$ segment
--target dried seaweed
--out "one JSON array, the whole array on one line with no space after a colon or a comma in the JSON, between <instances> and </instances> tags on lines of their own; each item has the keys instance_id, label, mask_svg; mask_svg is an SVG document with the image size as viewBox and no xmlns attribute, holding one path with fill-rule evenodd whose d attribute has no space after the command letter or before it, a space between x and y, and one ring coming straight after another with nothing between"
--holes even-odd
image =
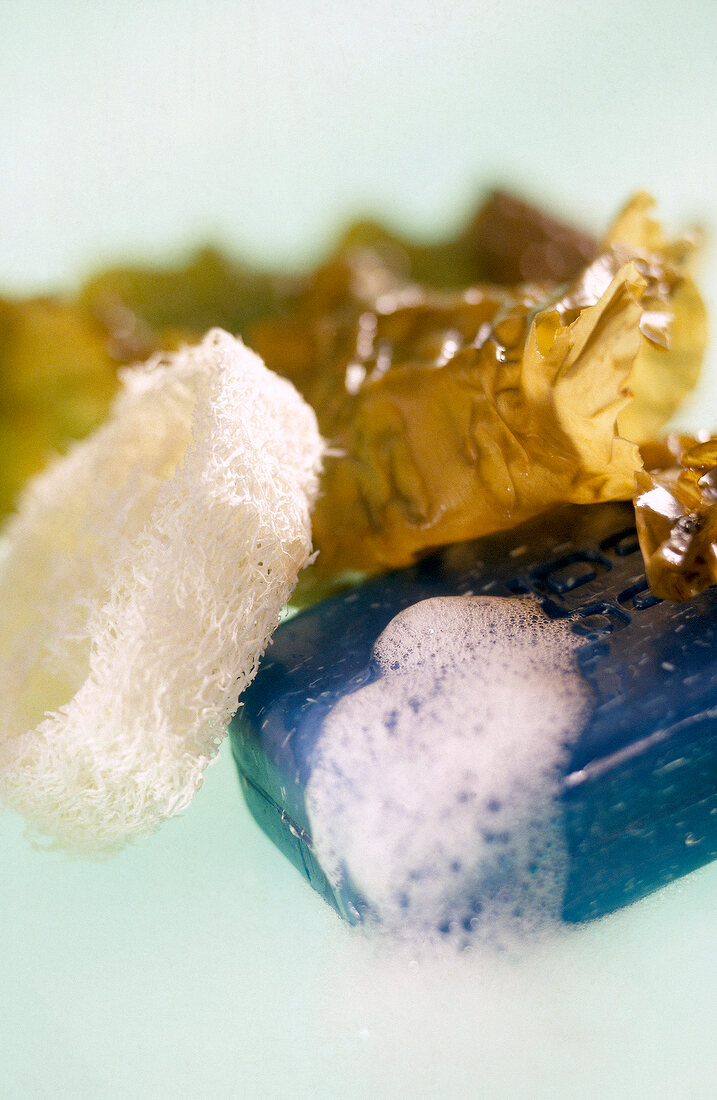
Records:
<instances>
[{"instance_id":1,"label":"dried seaweed","mask_svg":"<svg viewBox=\"0 0 717 1100\"><path fill-rule=\"evenodd\" d=\"M636 479L635 505L637 528L648 581L654 595L682 603L717 581L717 439L672 435L663 443L642 448L646 469L639 472Z\"/></svg>"},{"instance_id":2,"label":"dried seaweed","mask_svg":"<svg viewBox=\"0 0 717 1100\"><path fill-rule=\"evenodd\" d=\"M315 540L321 551L317 567L324 575L348 569L374 570L407 564L432 547L509 527L562 503L631 498L640 459L635 445L658 430L694 383L704 347L704 308L686 270L689 248L685 241L667 245L649 214L650 199L640 194L623 212L593 261L565 287L543 282L509 287L481 283L460 291L440 291L406 281L376 253L364 247L343 250L312 278L289 317L254 326L251 341L270 366L290 377L317 411L322 430L332 446L314 519Z\"/></svg>"},{"instance_id":3,"label":"dried seaweed","mask_svg":"<svg viewBox=\"0 0 717 1100\"><path fill-rule=\"evenodd\" d=\"M216 323L241 334L273 370L291 379L315 410L332 448L314 521L319 557L317 585L348 569L375 570L408 562L434 546L510 526L561 503L630 497L640 461L634 446L656 437L698 377L706 336L704 307L688 271L692 241L668 242L650 215L651 199L639 194L623 211L602 243L507 195L494 192L456 236L431 244L408 241L370 222L353 225L327 260L314 271L294 275L260 272L209 247L178 268L115 268L91 278L76 302L40 301L0 304L0 435L5 458L0 476L0 515L10 507L19 487L49 456L101 423L117 386L117 366L195 338Z\"/></svg>"}]
</instances>

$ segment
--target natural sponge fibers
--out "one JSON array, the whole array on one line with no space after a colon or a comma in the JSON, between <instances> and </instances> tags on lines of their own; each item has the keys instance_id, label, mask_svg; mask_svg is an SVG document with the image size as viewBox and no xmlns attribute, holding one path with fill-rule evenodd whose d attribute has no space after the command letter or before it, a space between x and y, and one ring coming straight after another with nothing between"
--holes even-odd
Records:
<instances>
[{"instance_id":1,"label":"natural sponge fibers","mask_svg":"<svg viewBox=\"0 0 717 1100\"><path fill-rule=\"evenodd\" d=\"M323 446L313 413L289 383L268 371L257 356L228 334L214 329L201 344L128 371L108 421L30 484L7 531L7 548L0 567L0 797L28 819L32 833L50 838L51 846L78 852L110 851L184 809L198 788L244 687L249 682L311 548L310 510L316 495Z\"/></svg>"}]
</instances>

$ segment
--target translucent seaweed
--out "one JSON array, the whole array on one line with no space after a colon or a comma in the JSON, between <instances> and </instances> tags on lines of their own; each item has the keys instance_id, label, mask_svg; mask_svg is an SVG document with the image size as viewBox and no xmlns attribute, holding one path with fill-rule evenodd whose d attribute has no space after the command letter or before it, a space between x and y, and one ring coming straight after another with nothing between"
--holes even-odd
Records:
<instances>
[{"instance_id":1,"label":"translucent seaweed","mask_svg":"<svg viewBox=\"0 0 717 1100\"><path fill-rule=\"evenodd\" d=\"M442 291L404 279L379 253L365 246L344 249L313 277L288 317L256 325L251 340L270 366L291 377L317 411L323 433L333 444L314 520L319 570L327 574L349 569L374 570L407 564L430 548L512 526L561 503L630 499L640 462L635 443L652 437L696 381L705 341L704 308L686 270L688 242L666 243L649 213L651 199L640 194L625 208L593 260L567 284L523 283L513 287L482 283L457 291Z\"/></svg>"},{"instance_id":2,"label":"translucent seaweed","mask_svg":"<svg viewBox=\"0 0 717 1100\"><path fill-rule=\"evenodd\" d=\"M639 472L636 479L635 505L637 528L648 581L653 594L674 601L686 601L717 581L717 439L672 435L663 443L644 448L645 470Z\"/></svg>"},{"instance_id":3,"label":"translucent seaweed","mask_svg":"<svg viewBox=\"0 0 717 1100\"><path fill-rule=\"evenodd\" d=\"M313 526L320 554L317 567L301 584L306 591L350 570L372 571L409 562L432 547L514 525L557 504L630 497L640 460L634 445L655 439L698 377L706 337L704 307L688 271L691 241L668 242L650 215L651 198L639 194L623 211L602 243L511 196L491 194L456 235L432 244L408 241L370 222L351 226L328 259L314 271L294 274L258 271L209 247L178 268L114 268L92 277L76 301L0 304L0 441L5 455L0 478L0 515L10 507L22 482L43 464L48 454L87 434L105 415L117 386L117 366L198 339L206 328L217 324L242 335L272 369L290 379L314 408L331 447Z\"/></svg>"}]
</instances>

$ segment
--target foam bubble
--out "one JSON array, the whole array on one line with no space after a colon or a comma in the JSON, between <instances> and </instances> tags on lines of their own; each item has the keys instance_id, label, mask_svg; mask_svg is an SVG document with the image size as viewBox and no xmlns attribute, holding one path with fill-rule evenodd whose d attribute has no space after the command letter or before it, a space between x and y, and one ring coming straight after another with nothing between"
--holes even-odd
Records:
<instances>
[{"instance_id":1,"label":"foam bubble","mask_svg":"<svg viewBox=\"0 0 717 1100\"><path fill-rule=\"evenodd\" d=\"M377 640L373 652L377 678L338 703L325 722L306 796L316 855L333 884L350 883L367 903L367 919L387 928L455 937L460 942L541 926L559 918L566 871L565 844L558 801L560 766L583 721L590 690L575 666L574 651L580 642L564 622L550 620L530 601L492 597L442 597L422 601L395 616Z\"/></svg>"}]
</instances>

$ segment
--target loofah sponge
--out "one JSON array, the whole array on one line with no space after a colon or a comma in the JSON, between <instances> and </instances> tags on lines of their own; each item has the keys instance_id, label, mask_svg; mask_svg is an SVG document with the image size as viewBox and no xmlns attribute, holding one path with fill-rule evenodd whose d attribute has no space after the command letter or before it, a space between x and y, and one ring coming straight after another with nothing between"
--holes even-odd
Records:
<instances>
[{"instance_id":1,"label":"loofah sponge","mask_svg":"<svg viewBox=\"0 0 717 1100\"><path fill-rule=\"evenodd\" d=\"M310 510L316 495L323 446L314 415L289 382L271 373L253 352L221 330L212 330L200 344L126 372L108 422L31 483L7 529L7 548L0 570L0 797L28 819L32 833L50 838L50 846L78 852L108 852L183 810L193 796L265 648L311 548Z\"/></svg>"}]
</instances>

